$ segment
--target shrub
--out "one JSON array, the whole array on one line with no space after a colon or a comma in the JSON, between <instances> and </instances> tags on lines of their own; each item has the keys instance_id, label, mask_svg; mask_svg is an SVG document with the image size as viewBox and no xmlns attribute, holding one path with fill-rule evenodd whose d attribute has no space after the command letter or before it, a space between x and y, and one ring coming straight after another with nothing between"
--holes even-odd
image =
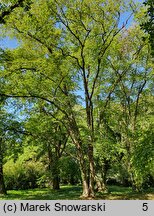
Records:
<instances>
[{"instance_id":1,"label":"shrub","mask_svg":"<svg viewBox=\"0 0 154 216\"><path fill-rule=\"evenodd\" d=\"M28 161L23 161L19 159L15 162L13 160L9 160L4 166L4 172L5 184L7 189L31 189L41 186L38 184L38 180L44 173L44 167L42 163L40 162L36 162L32 160Z\"/></svg>"}]
</instances>

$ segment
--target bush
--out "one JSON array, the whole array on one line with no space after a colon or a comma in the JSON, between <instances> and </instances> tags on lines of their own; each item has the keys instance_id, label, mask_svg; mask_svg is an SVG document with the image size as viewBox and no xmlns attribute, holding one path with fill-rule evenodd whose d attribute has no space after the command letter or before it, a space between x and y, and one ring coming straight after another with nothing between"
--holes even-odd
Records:
<instances>
[{"instance_id":1,"label":"bush","mask_svg":"<svg viewBox=\"0 0 154 216\"><path fill-rule=\"evenodd\" d=\"M5 184L7 189L32 189L40 186L38 181L40 178L44 173L44 167L42 163L40 162L36 162L32 160L28 161L23 161L19 159L15 162L13 160L9 160L4 166L4 172Z\"/></svg>"}]
</instances>

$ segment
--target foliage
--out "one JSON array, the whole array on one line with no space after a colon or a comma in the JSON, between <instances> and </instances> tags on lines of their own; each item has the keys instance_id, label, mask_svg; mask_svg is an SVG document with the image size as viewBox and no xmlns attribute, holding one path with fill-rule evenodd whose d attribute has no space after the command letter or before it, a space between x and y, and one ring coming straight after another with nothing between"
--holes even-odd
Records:
<instances>
[{"instance_id":1,"label":"foliage","mask_svg":"<svg viewBox=\"0 0 154 216\"><path fill-rule=\"evenodd\" d=\"M42 183L39 178L45 174L45 172L44 165L40 162L35 160L35 152L32 152L32 149L27 150L15 161L12 160L14 159L9 160L4 166L4 172L6 188L9 190L12 189L31 189L41 186Z\"/></svg>"},{"instance_id":2,"label":"foliage","mask_svg":"<svg viewBox=\"0 0 154 216\"><path fill-rule=\"evenodd\" d=\"M68 184L75 185L81 183L81 176L79 168L79 165L76 160L72 158L69 156L61 158L60 165L60 175L61 183L64 184Z\"/></svg>"},{"instance_id":3,"label":"foliage","mask_svg":"<svg viewBox=\"0 0 154 216\"><path fill-rule=\"evenodd\" d=\"M153 56L154 54L154 4L153 0L147 0L143 3L147 6L147 11L145 15L146 19L148 16L148 21L143 23L142 25L141 23L141 27L149 34L149 41L151 45L152 52L151 52Z\"/></svg>"},{"instance_id":4,"label":"foliage","mask_svg":"<svg viewBox=\"0 0 154 216\"><path fill-rule=\"evenodd\" d=\"M10 142L14 142L18 152L20 148L18 144L22 144L21 149L24 153L26 146L37 146L36 158L45 161L46 170L53 185L54 189L59 189L60 177L62 181L73 182L82 182L84 197L94 197L96 184L105 188L107 178L111 177L123 183L131 184L133 188L137 190L141 189L148 175L152 175L153 163L153 115L152 111L153 103L153 64L146 38L147 34L141 29L139 23L147 7L138 7L131 0L126 2L122 0L96 1L89 0L81 1L51 0L25 1L20 6L19 1L12 2L11 6L4 0L2 14L9 10L2 23L2 33L10 37L15 37L19 44L18 48L1 50L1 80L3 87L0 93L1 97L6 99L11 107L9 98L15 98L21 106L25 104L25 109L21 111L19 106L15 104L19 114L25 116L20 122L7 120L6 125L14 129L13 135L8 129L4 134L3 138L9 138ZM41 175L33 165L39 162L32 159L30 163L25 159L21 160L25 153L16 159L15 166L19 167L18 173L22 173L21 185L30 179L36 183L36 179L39 179L39 183L44 182L46 177L43 172ZM6 155L11 156L3 158L7 161L6 165L10 163L10 157L16 155L11 148ZM128 27L129 19L135 14L136 23ZM121 20L123 14L129 14L125 20ZM18 134L18 129L23 132L23 136ZM27 169L23 167L23 160L27 165Z\"/></svg>"}]
</instances>

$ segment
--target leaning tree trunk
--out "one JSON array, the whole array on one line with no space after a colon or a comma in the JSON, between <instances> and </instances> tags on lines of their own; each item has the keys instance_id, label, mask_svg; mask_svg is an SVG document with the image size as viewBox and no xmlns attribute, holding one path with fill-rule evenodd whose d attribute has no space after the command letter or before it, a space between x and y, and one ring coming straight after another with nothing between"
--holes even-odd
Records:
<instances>
[{"instance_id":1,"label":"leaning tree trunk","mask_svg":"<svg viewBox=\"0 0 154 216\"><path fill-rule=\"evenodd\" d=\"M76 140L73 141L75 142L77 149L77 154L80 168L82 181L82 188L83 188L81 197L84 198L88 198L89 196L89 191L88 178L86 166L86 162L84 158L84 156L82 150L82 145L81 140L76 141Z\"/></svg>"},{"instance_id":2,"label":"leaning tree trunk","mask_svg":"<svg viewBox=\"0 0 154 216\"><path fill-rule=\"evenodd\" d=\"M85 198L94 197L94 185L95 173L94 166L93 147L93 142L94 138L93 131L93 123L90 122L90 125L87 126L90 128L90 134L88 146L88 161L86 162L84 153L83 152L82 144L82 140L80 136L80 132L78 128L77 124L73 115L73 113L70 113L69 120L69 134L72 140L76 147L77 151L77 155L79 162L81 174L83 189L82 197ZM90 172L89 175L88 177L88 168Z\"/></svg>"},{"instance_id":3,"label":"leaning tree trunk","mask_svg":"<svg viewBox=\"0 0 154 216\"><path fill-rule=\"evenodd\" d=\"M68 127L68 131L71 138L77 150L77 155L79 163L81 174L83 191L82 192L82 198L88 198L94 190L93 191L94 186L93 188L94 181L93 183L92 177L91 179L90 177L91 181L88 181L88 176L87 167L90 167L91 171L91 177L93 172L92 170L93 164L93 147L91 150L90 154L88 154L88 156L90 159L87 164L83 150L82 143L82 141L79 129L73 112L72 109L72 107L70 103L68 103L69 108L70 106L70 111L69 116L67 116L69 125Z\"/></svg>"},{"instance_id":4,"label":"leaning tree trunk","mask_svg":"<svg viewBox=\"0 0 154 216\"><path fill-rule=\"evenodd\" d=\"M81 171L82 185L82 193L81 198L88 198L89 196L89 189L88 185L87 176L85 172L82 168L83 167L80 167Z\"/></svg>"},{"instance_id":5,"label":"leaning tree trunk","mask_svg":"<svg viewBox=\"0 0 154 216\"><path fill-rule=\"evenodd\" d=\"M82 193L81 197L84 198L88 198L89 196L89 190L87 170L86 168L87 166L83 152L82 147L82 140L81 140L79 131L77 126L76 123L75 119L73 118L74 117L70 118L70 121L69 134L72 140L76 147L77 151L77 156L79 163L81 175L82 183Z\"/></svg>"}]
</instances>

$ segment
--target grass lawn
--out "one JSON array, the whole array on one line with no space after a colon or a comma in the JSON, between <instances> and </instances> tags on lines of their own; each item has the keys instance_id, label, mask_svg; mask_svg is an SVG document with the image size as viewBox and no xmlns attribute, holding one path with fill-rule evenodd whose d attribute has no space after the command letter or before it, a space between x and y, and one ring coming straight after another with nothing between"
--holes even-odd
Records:
<instances>
[{"instance_id":1,"label":"grass lawn","mask_svg":"<svg viewBox=\"0 0 154 216\"><path fill-rule=\"evenodd\" d=\"M0 195L0 200L8 200L6 199L13 200L79 200L81 194L82 188L78 186L62 186L60 190L56 191L55 191L51 189L43 189L23 190L9 190L7 195L6 196L2 195ZM103 193L97 193L95 199L110 200L154 200L154 188L142 193L135 193L131 191L131 188L118 186L110 186L109 188L109 192L107 193L101 194Z\"/></svg>"}]
</instances>

